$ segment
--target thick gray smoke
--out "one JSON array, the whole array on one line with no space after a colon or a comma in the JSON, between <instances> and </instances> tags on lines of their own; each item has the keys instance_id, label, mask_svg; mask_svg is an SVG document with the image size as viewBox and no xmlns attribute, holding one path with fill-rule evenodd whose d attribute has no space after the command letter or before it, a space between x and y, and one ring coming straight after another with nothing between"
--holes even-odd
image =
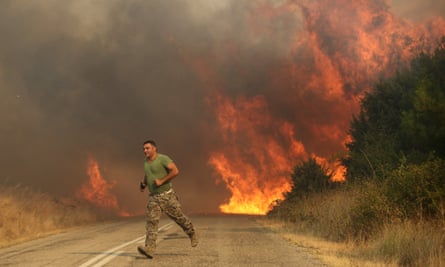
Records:
<instances>
[{"instance_id":1,"label":"thick gray smoke","mask_svg":"<svg viewBox=\"0 0 445 267\"><path fill-rule=\"evenodd\" d=\"M2 150L0 157L0 179L13 183L20 183L40 190L63 195L70 194L89 178L86 173L87 158L90 154L97 160L106 179L118 181L115 189L122 204L143 207L143 203L127 200L138 194L137 187L142 177L142 142L149 138L157 139L161 151L175 159L182 173L177 179L178 189L185 198L206 204L196 207L189 205L189 210L214 209L221 200L214 197L205 202L200 198L209 196L209 191L216 191L206 163L206 132L203 126L209 118L204 108L203 95L199 90L192 74L178 54L177 48L171 42L171 38L197 44L209 41L210 28L198 24L193 17L206 10L195 10L182 1L2 1L0 11L0 146Z\"/></svg>"},{"instance_id":2,"label":"thick gray smoke","mask_svg":"<svg viewBox=\"0 0 445 267\"><path fill-rule=\"evenodd\" d=\"M190 68L189 55L208 55L221 50L221 45L236 44L232 53L239 53L239 60L219 69L225 72L219 75L227 79L226 95L254 95L260 93L267 77L267 70L280 61L284 50L292 48L293 36L303 26L297 9L293 15L287 14L272 27L274 39L263 39L249 33L261 26L261 17L252 22L252 12L258 5L256 1L214 0L184 1L176 0L160 1L126 0L74 0L70 1L48 0L2 0L0 7L0 180L14 184L19 183L57 196L73 194L88 178L86 171L88 154L97 160L106 179L116 181L115 191L121 205L130 212L143 210L146 197L138 192L138 183L142 176L142 142L149 138L157 141L161 151L171 156L179 166L181 174L175 181L175 186L186 209L195 212L214 212L229 195L222 184L216 184L207 160L214 146L222 146L214 129L216 119L206 106L205 99L209 92L203 89L194 70ZM393 10L401 15L420 20L432 15L445 15L445 5L436 1L420 1L404 6L404 1L394 1ZM270 0L270 6L286 2Z\"/></svg>"}]
</instances>

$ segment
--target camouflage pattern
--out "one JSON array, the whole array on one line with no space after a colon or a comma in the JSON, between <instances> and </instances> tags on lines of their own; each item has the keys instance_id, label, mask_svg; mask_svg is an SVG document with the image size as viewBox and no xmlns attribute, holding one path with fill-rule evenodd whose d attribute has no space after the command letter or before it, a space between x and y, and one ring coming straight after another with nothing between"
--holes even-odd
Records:
<instances>
[{"instance_id":1,"label":"camouflage pattern","mask_svg":"<svg viewBox=\"0 0 445 267\"><path fill-rule=\"evenodd\" d=\"M175 192L172 190L168 192L150 196L147 206L146 236L145 246L153 250L153 252L156 247L156 242L158 230L159 221L163 212L178 224L190 238L195 232L193 225L189 218L182 212L181 207Z\"/></svg>"}]
</instances>

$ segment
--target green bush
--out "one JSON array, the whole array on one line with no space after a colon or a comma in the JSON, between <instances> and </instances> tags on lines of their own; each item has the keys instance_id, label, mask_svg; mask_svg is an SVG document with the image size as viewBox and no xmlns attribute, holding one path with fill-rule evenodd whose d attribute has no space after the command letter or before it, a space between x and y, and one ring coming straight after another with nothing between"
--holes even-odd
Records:
<instances>
[{"instance_id":1,"label":"green bush","mask_svg":"<svg viewBox=\"0 0 445 267\"><path fill-rule=\"evenodd\" d=\"M331 188L335 187L335 183L330 181L332 176L328 169L318 164L315 159L312 158L308 160L296 165L291 176L293 185L291 190L286 196L287 199L298 197L307 196L308 194L315 193L323 192Z\"/></svg>"},{"instance_id":2,"label":"green bush","mask_svg":"<svg viewBox=\"0 0 445 267\"><path fill-rule=\"evenodd\" d=\"M392 172L392 176L388 180L385 193L388 199L402 211L404 218L412 218L416 219L433 218L445 219L445 160L437 158L432 158L421 164L401 164L399 168Z\"/></svg>"},{"instance_id":3,"label":"green bush","mask_svg":"<svg viewBox=\"0 0 445 267\"><path fill-rule=\"evenodd\" d=\"M351 217L349 233L353 237L355 241L365 241L367 240L376 233L380 231L383 225L393 220L394 214L397 213L395 208L390 205L387 198L382 191L382 184L375 182L364 182L360 184L356 184L360 189L360 197L357 198L355 206L351 210Z\"/></svg>"}]
</instances>

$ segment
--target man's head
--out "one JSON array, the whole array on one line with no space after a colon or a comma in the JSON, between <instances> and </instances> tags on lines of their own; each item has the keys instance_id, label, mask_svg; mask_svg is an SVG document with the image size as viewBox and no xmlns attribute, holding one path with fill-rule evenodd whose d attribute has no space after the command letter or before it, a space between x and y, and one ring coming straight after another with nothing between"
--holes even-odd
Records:
<instances>
[{"instance_id":1,"label":"man's head","mask_svg":"<svg viewBox=\"0 0 445 267\"><path fill-rule=\"evenodd\" d=\"M152 159L153 156L156 155L157 151L157 146L154 140L148 140L144 142L143 145L144 155L145 153L146 157Z\"/></svg>"}]
</instances>

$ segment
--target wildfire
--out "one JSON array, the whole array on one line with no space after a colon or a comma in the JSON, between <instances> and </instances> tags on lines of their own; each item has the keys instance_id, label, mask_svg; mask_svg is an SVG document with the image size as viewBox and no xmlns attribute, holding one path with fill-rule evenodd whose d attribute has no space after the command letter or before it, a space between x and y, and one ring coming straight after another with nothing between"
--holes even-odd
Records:
<instances>
[{"instance_id":1,"label":"wildfire","mask_svg":"<svg viewBox=\"0 0 445 267\"><path fill-rule=\"evenodd\" d=\"M278 40L290 40L288 44L278 44L280 58L268 66L267 61L255 58L250 60L262 65L261 71L268 77L246 76L247 85L253 84L259 87L256 95L234 95L233 90L230 96L224 94L226 87L230 87L234 77L223 77L229 66L238 68L230 73L250 74L250 70L237 66L239 51L245 48L245 42L223 44L209 52L201 51L199 56L190 55L183 46L178 50L188 64L192 66L207 93L208 108L213 111L224 146L210 154L209 163L217 173L218 181L223 181L232 195L228 202L220 206L221 211L227 213L265 214L275 200L282 199L284 193L291 189L290 170L300 160L305 160L309 156L317 158L317 162L325 164L333 171L333 181L344 181L344 167L330 163L325 159L345 150L344 144L350 139L347 133L352 115L358 111L361 96L372 87L380 76L390 75L403 66L407 66L412 57L421 52L432 52L441 36L445 34L445 21L438 17L421 24L415 24L396 17L390 12L389 1L317 0L297 0L274 6L261 1L257 9L250 13L251 32L244 32L245 39L250 38L257 44L264 40L268 45L275 36L275 27L293 15L299 17L303 27L295 27L292 38ZM260 85L255 80L260 80L264 83ZM235 76L236 81L243 79Z\"/></svg>"},{"instance_id":2,"label":"wildfire","mask_svg":"<svg viewBox=\"0 0 445 267\"><path fill-rule=\"evenodd\" d=\"M90 156L88 159L87 173L89 177L89 181L85 182L77 193L78 197L87 201L97 207L107 210L115 212L121 216L129 216L129 213L121 209L120 208L116 196L112 194L110 190L115 186L115 182L107 182L101 175L98 163Z\"/></svg>"},{"instance_id":3,"label":"wildfire","mask_svg":"<svg viewBox=\"0 0 445 267\"><path fill-rule=\"evenodd\" d=\"M316 160L317 164L318 164L328 169L328 171L331 175L331 181L336 182L344 182L345 180L345 176L346 168L338 163L339 162L330 162L326 159L321 157L317 157L316 155L312 155L312 157Z\"/></svg>"},{"instance_id":4,"label":"wildfire","mask_svg":"<svg viewBox=\"0 0 445 267\"><path fill-rule=\"evenodd\" d=\"M221 211L227 213L264 214L270 210L272 201L283 199L283 194L291 190L290 171L292 164L292 160L306 156L304 146L294 138L294 131L292 125L285 121L273 120L264 97L259 96L253 99L239 98L237 102L233 103L227 98L220 95L216 99L216 112L223 135L225 145L224 152L214 152L211 156L209 162L218 173L232 194L229 202L220 206ZM283 137L277 140L274 135Z\"/></svg>"}]
</instances>

